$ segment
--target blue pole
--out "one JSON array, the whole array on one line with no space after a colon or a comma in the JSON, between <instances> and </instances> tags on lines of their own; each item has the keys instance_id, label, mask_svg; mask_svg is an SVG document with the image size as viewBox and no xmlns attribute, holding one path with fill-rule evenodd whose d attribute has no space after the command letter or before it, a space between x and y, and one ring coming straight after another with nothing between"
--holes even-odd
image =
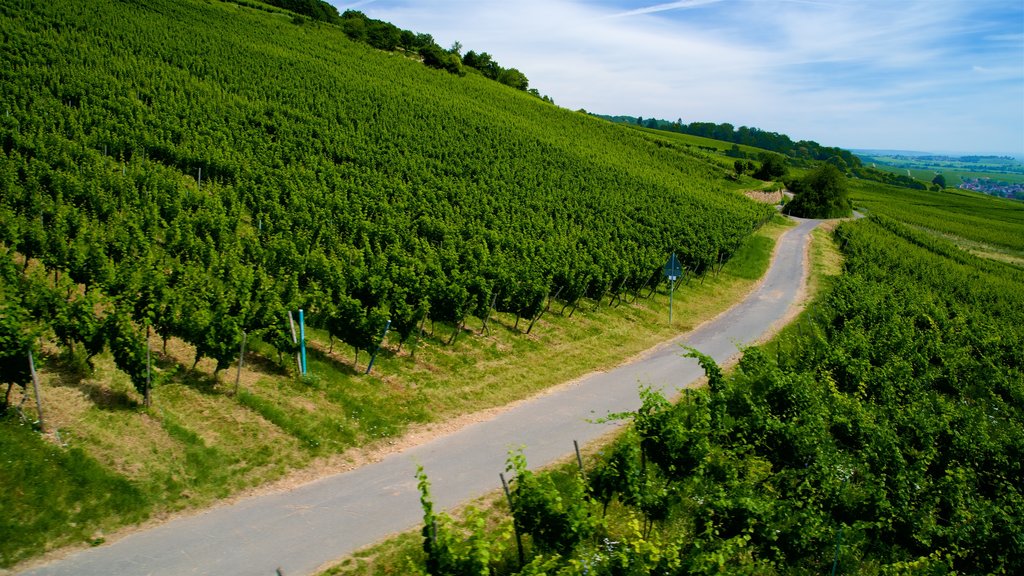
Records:
<instances>
[{"instance_id":1,"label":"blue pole","mask_svg":"<svg viewBox=\"0 0 1024 576\"><path fill-rule=\"evenodd\" d=\"M303 375L307 374L307 367L306 352L304 330L304 312L301 308L299 311L300 333L301 362L301 370Z\"/></svg>"}]
</instances>

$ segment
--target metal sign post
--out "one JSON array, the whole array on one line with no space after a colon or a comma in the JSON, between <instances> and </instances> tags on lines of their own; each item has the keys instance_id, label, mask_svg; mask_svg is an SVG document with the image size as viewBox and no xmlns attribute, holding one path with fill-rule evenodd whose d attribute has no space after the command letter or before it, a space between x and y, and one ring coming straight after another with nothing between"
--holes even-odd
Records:
<instances>
[{"instance_id":1,"label":"metal sign post","mask_svg":"<svg viewBox=\"0 0 1024 576\"><path fill-rule=\"evenodd\" d=\"M669 260L664 267L664 275L670 279L670 294L669 317L669 323L672 324L672 313L674 294L674 284L677 278L681 276L682 270L680 263L677 258L675 253L672 253Z\"/></svg>"}]
</instances>

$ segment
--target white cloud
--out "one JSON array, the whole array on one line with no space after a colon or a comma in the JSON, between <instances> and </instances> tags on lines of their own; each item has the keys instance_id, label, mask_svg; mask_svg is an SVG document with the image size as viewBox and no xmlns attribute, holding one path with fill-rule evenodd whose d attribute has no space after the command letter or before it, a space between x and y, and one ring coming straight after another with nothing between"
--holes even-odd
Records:
<instances>
[{"instance_id":1,"label":"white cloud","mask_svg":"<svg viewBox=\"0 0 1024 576\"><path fill-rule=\"evenodd\" d=\"M682 1L669 2L623 12L611 15L614 17L624 17L668 11L693 8L709 4L717 3L724 0L680 0Z\"/></svg>"}]
</instances>

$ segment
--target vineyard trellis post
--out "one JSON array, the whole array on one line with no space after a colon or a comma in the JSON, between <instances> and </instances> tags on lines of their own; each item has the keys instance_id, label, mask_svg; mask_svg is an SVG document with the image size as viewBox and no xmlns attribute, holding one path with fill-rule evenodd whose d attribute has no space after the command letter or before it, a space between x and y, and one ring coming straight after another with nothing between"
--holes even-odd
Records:
<instances>
[{"instance_id":1,"label":"vineyard trellis post","mask_svg":"<svg viewBox=\"0 0 1024 576\"><path fill-rule=\"evenodd\" d=\"M415 359L416 352L423 335L424 327L427 316L427 310L424 310L421 320L419 324L418 334L413 344L410 356L413 359Z\"/></svg>"},{"instance_id":2,"label":"vineyard trellis post","mask_svg":"<svg viewBox=\"0 0 1024 576\"><path fill-rule=\"evenodd\" d=\"M240 378L241 371L244 364L244 359L247 337L247 332L243 330L243 336L241 345L238 365L236 375L236 380L234 390L234 395L237 396L239 390Z\"/></svg>"},{"instance_id":3,"label":"vineyard trellis post","mask_svg":"<svg viewBox=\"0 0 1024 576\"><path fill-rule=\"evenodd\" d=\"M38 376L34 364L34 358L30 349L28 356L29 363L35 397L39 421L40 431L45 433L46 430L45 425Z\"/></svg>"},{"instance_id":4,"label":"vineyard trellis post","mask_svg":"<svg viewBox=\"0 0 1024 576\"><path fill-rule=\"evenodd\" d=\"M149 339L150 337L150 327L147 321L146 330L146 378L144 396L144 406L147 408L151 407L151 390L152 386L151 375L151 355Z\"/></svg>"},{"instance_id":5,"label":"vineyard trellis post","mask_svg":"<svg viewBox=\"0 0 1024 576\"><path fill-rule=\"evenodd\" d=\"M573 441L575 452L579 469L581 475L586 476L579 446L578 441L574 439Z\"/></svg>"},{"instance_id":6,"label":"vineyard trellis post","mask_svg":"<svg viewBox=\"0 0 1024 576\"><path fill-rule=\"evenodd\" d=\"M525 559L521 536L519 532L517 524L513 518L513 529L516 540L520 569L525 565ZM514 510L513 501L508 483L503 473L499 473L503 489L514 518Z\"/></svg>"},{"instance_id":7,"label":"vineyard trellis post","mask_svg":"<svg viewBox=\"0 0 1024 576\"><path fill-rule=\"evenodd\" d=\"M680 263L675 253L673 252L670 257L664 268L664 275L669 278L670 282L669 320L669 325L672 326L672 319L674 292L674 286L676 279L680 276L682 271Z\"/></svg>"},{"instance_id":8,"label":"vineyard trellis post","mask_svg":"<svg viewBox=\"0 0 1024 576\"><path fill-rule=\"evenodd\" d=\"M834 558L830 576L835 576L837 570L840 550L843 532L843 526L840 525L837 536L834 553ZM843 482L840 487L839 494L841 497L851 476L847 475L843 478Z\"/></svg>"},{"instance_id":9,"label":"vineyard trellis post","mask_svg":"<svg viewBox=\"0 0 1024 576\"><path fill-rule=\"evenodd\" d=\"M364 375L368 375L372 369L377 355L387 335L390 328L391 323L391 319L387 319L386 323L381 336L377 344L371 357Z\"/></svg>"},{"instance_id":10,"label":"vineyard trellis post","mask_svg":"<svg viewBox=\"0 0 1024 576\"><path fill-rule=\"evenodd\" d=\"M496 304L498 295L497 290L493 291L491 300L486 313L484 317L482 325L481 334L486 333L489 337L490 333L488 326L489 319L492 311Z\"/></svg>"},{"instance_id":11,"label":"vineyard trellis post","mask_svg":"<svg viewBox=\"0 0 1024 576\"><path fill-rule=\"evenodd\" d=\"M298 346L298 343L293 316L290 310L287 313L288 320L290 328L293 345ZM298 370L301 375L302 372L302 362L301 355L297 349L296 351L296 359Z\"/></svg>"}]
</instances>

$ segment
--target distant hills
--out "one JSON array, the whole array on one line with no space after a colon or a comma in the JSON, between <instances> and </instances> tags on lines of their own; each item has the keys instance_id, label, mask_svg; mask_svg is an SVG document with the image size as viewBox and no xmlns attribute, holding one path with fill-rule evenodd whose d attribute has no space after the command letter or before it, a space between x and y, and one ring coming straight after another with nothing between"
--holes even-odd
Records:
<instances>
[{"instance_id":1,"label":"distant hills","mask_svg":"<svg viewBox=\"0 0 1024 576\"><path fill-rule=\"evenodd\" d=\"M1019 162L1024 162L1024 158L1014 156L1010 154L964 154L952 152L920 151L891 149L851 149L850 151L859 156L884 156L899 157L922 158L968 159L998 159Z\"/></svg>"},{"instance_id":2,"label":"distant hills","mask_svg":"<svg viewBox=\"0 0 1024 576\"><path fill-rule=\"evenodd\" d=\"M894 150L856 150L857 154L866 165L891 172L902 178L912 178L923 181L980 192L999 197L1014 199L1024 199L1024 163L1014 157L991 155L951 155L922 152Z\"/></svg>"}]
</instances>

